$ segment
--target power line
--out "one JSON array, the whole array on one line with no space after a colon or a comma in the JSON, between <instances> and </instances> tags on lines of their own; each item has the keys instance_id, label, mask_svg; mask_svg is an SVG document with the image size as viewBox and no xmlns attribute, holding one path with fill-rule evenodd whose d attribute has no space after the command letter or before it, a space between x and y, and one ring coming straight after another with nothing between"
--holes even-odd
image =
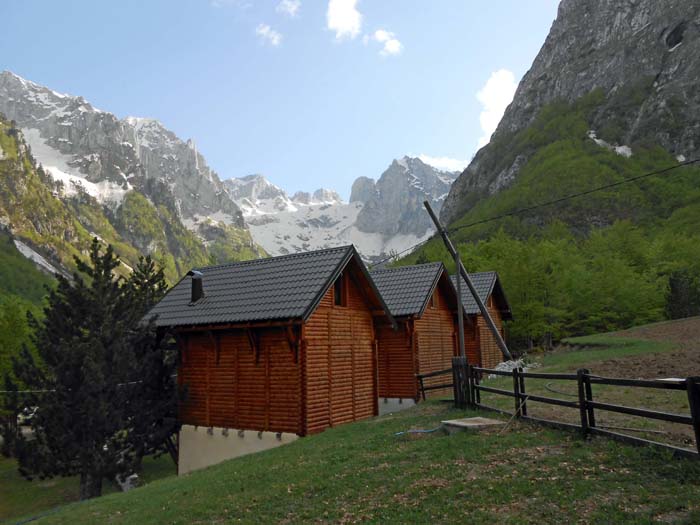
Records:
<instances>
[{"instance_id":1,"label":"power line","mask_svg":"<svg viewBox=\"0 0 700 525\"><path fill-rule=\"evenodd\" d=\"M368 266L372 269L399 256L403 254L414 250L424 245L430 241L435 238L436 234L432 234L431 237L413 245L401 251L395 253Z\"/></svg>"},{"instance_id":2,"label":"power line","mask_svg":"<svg viewBox=\"0 0 700 525\"><path fill-rule=\"evenodd\" d=\"M519 209L496 216L491 217L470 223L447 230L447 233L453 233L460 230L482 224L495 221L507 217L531 211L543 207L555 204L615 187L653 176L669 172L679 168L695 164L700 162L700 158L682 162L674 166L632 177L577 193L534 205L529 207ZM370 270L393 259L407 252L410 252L424 245L436 237L434 233L430 238L415 244L403 250L370 265Z\"/></svg>"},{"instance_id":3,"label":"power line","mask_svg":"<svg viewBox=\"0 0 700 525\"><path fill-rule=\"evenodd\" d=\"M653 176L662 174L683 167L700 162L700 158L682 162L673 166L652 172L632 177L577 193L534 205L529 207L517 209L503 214L476 221L450 229L448 229L448 233L453 233L463 229L486 223L491 222L507 217L516 215L576 198L636 181Z\"/></svg>"}]
</instances>

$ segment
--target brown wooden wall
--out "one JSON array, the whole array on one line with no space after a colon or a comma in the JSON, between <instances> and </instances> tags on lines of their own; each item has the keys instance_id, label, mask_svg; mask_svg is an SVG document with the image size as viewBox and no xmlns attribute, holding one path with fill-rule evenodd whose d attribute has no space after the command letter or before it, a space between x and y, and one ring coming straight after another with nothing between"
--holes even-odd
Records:
<instances>
[{"instance_id":1,"label":"brown wooden wall","mask_svg":"<svg viewBox=\"0 0 700 525\"><path fill-rule=\"evenodd\" d=\"M257 329L259 354L256 363L256 354L245 331L215 331L207 333L180 334L182 351L178 377L179 384L186 385L186 399L180 406L180 419L185 424L240 429L301 433L301 370L295 359L283 329L277 328Z\"/></svg>"},{"instance_id":2,"label":"brown wooden wall","mask_svg":"<svg viewBox=\"0 0 700 525\"><path fill-rule=\"evenodd\" d=\"M304 327L303 373L305 380L305 433L316 433L328 427L377 415L376 363L375 338L372 315L358 285L346 274L346 287L347 299L346 306L335 306L333 298L333 287L326 293L319 306Z\"/></svg>"},{"instance_id":3,"label":"brown wooden wall","mask_svg":"<svg viewBox=\"0 0 700 525\"><path fill-rule=\"evenodd\" d=\"M493 368L499 363L503 361L503 355L483 316L476 316L477 334L477 338L479 342L480 354L480 366L487 368ZM488 299L487 307L490 314L502 336L504 336L503 326L501 314L494 304L493 295Z\"/></svg>"},{"instance_id":4,"label":"brown wooden wall","mask_svg":"<svg viewBox=\"0 0 700 525\"><path fill-rule=\"evenodd\" d=\"M388 322L381 320L376 323L376 329L378 344L378 393L380 398L418 398L418 384L416 379L417 367L417 355L412 345L413 333L413 321L410 320L400 323L399 330L395 331Z\"/></svg>"},{"instance_id":5,"label":"brown wooden wall","mask_svg":"<svg viewBox=\"0 0 700 525\"><path fill-rule=\"evenodd\" d=\"M415 328L417 335L417 351L418 373L422 374L445 369L452 367L452 358L455 354L457 348L456 339L456 323L455 314L449 306L445 292L438 286L436 297L436 303L434 307L428 305L420 319L415 319ZM425 386L449 382L450 378L438 376L434 378L429 378L424 381ZM429 392L432 396L439 396L447 394L448 390L437 390Z\"/></svg>"}]
</instances>

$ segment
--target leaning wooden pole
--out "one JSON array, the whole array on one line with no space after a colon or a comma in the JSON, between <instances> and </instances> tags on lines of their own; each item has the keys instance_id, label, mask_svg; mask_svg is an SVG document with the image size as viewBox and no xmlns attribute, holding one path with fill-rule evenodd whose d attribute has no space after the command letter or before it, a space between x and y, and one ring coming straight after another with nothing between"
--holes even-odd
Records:
<instances>
[{"instance_id":1,"label":"leaning wooden pole","mask_svg":"<svg viewBox=\"0 0 700 525\"><path fill-rule=\"evenodd\" d=\"M457 279L456 288L457 286L458 304L458 343L459 347L458 352L458 356L465 356L464 322L463 303L461 299L462 295L461 279ZM455 261L457 268L462 264L458 252L455 257Z\"/></svg>"},{"instance_id":2,"label":"leaning wooden pole","mask_svg":"<svg viewBox=\"0 0 700 525\"><path fill-rule=\"evenodd\" d=\"M495 324L487 308L478 294L466 270L461 262L458 258L458 253L451 241L447 232L440 222L433 210L428 201L424 201L424 205L428 212L442 238L444 243L450 254L458 262L458 273L466 283L491 331L505 359L511 360L512 357L502 336Z\"/></svg>"}]
</instances>

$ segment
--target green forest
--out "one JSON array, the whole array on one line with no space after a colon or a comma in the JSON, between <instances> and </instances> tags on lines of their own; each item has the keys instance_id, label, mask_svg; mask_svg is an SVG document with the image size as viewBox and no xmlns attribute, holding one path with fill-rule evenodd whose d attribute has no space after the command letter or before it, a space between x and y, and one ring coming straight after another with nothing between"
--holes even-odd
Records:
<instances>
[{"instance_id":1,"label":"green forest","mask_svg":"<svg viewBox=\"0 0 700 525\"><path fill-rule=\"evenodd\" d=\"M468 272L498 270L515 317L506 327L511 345L518 348L541 344L550 334L555 340L568 336L610 331L655 321L700 314L700 167L688 166L523 213L517 210L678 165L678 160L651 142L640 140L630 145L634 154L629 159L597 144L589 136L590 120L603 99L600 92L594 92L573 104L557 103L544 107L533 124L517 134L494 137L491 146L502 153L490 156L501 161L526 153L528 157L513 185L497 194L462 204L467 211L448 227ZM436 238L397 264L443 260L453 272L455 268L440 240ZM597 134L614 145L620 138L620 131L614 126ZM488 219L517 212L497 220Z\"/></svg>"}]
</instances>

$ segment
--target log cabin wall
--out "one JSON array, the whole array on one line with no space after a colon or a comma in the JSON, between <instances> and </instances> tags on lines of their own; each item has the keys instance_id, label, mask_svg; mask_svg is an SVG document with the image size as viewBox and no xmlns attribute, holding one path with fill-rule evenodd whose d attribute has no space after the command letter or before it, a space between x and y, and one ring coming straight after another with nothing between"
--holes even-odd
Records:
<instances>
[{"instance_id":1,"label":"log cabin wall","mask_svg":"<svg viewBox=\"0 0 700 525\"><path fill-rule=\"evenodd\" d=\"M469 365L483 366L481 360L480 339L479 326L477 322L477 316L473 315L469 317L470 323L465 323L465 352Z\"/></svg>"},{"instance_id":2,"label":"log cabin wall","mask_svg":"<svg viewBox=\"0 0 700 525\"><path fill-rule=\"evenodd\" d=\"M481 366L487 368L493 368L503 361L503 355L486 321L482 315L476 315L477 332L479 341ZM486 305L491 316L496 326L503 337L505 337L501 313L494 303L493 295L488 300Z\"/></svg>"},{"instance_id":3,"label":"log cabin wall","mask_svg":"<svg viewBox=\"0 0 700 525\"><path fill-rule=\"evenodd\" d=\"M399 323L399 330L395 331L389 323L383 320L377 322L376 326L378 343L378 393L380 398L401 398L418 399L418 384L416 379L417 369L416 354L413 347L414 336L413 331L413 320L409 320Z\"/></svg>"},{"instance_id":4,"label":"log cabin wall","mask_svg":"<svg viewBox=\"0 0 700 525\"><path fill-rule=\"evenodd\" d=\"M243 330L184 333L179 336L181 352L178 380L181 385L186 387L186 398L180 405L180 419L183 424L211 427L279 432L301 433L301 371L283 328L255 329L257 341L257 351L253 346L247 332Z\"/></svg>"},{"instance_id":5,"label":"log cabin wall","mask_svg":"<svg viewBox=\"0 0 700 525\"><path fill-rule=\"evenodd\" d=\"M347 270L343 275L344 305L335 305L333 286L327 291L316 310L304 326L303 374L305 385L305 433L319 432L329 427L377 415L377 392L375 338L372 315L358 285Z\"/></svg>"},{"instance_id":6,"label":"log cabin wall","mask_svg":"<svg viewBox=\"0 0 700 525\"><path fill-rule=\"evenodd\" d=\"M434 292L434 300L429 303L420 319L415 319L415 328L417 335L417 353L418 373L423 374L452 367L452 358L455 354L457 346L456 341L456 323L454 311L450 308L445 291L439 285ZM425 386L445 383L445 377L439 377L429 378L424 381ZM442 389L428 392L433 396L447 395L449 389Z\"/></svg>"}]
</instances>

